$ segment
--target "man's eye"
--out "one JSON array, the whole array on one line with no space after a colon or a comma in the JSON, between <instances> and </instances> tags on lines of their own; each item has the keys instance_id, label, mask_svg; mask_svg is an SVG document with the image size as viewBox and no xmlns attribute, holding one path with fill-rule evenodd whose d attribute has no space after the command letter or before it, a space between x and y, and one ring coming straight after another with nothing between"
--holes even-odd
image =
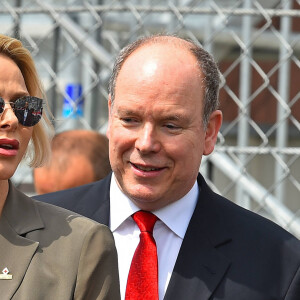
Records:
<instances>
[{"instance_id":1,"label":"man's eye","mask_svg":"<svg viewBox=\"0 0 300 300\"><path fill-rule=\"evenodd\" d=\"M173 124L166 124L165 127L171 130L176 130L180 129L180 127Z\"/></svg>"},{"instance_id":2,"label":"man's eye","mask_svg":"<svg viewBox=\"0 0 300 300\"><path fill-rule=\"evenodd\" d=\"M125 122L131 122L132 120L132 118L123 118L121 119Z\"/></svg>"},{"instance_id":3,"label":"man's eye","mask_svg":"<svg viewBox=\"0 0 300 300\"><path fill-rule=\"evenodd\" d=\"M121 120L125 123L131 123L138 122L133 118L127 117L129 118L121 118Z\"/></svg>"}]
</instances>

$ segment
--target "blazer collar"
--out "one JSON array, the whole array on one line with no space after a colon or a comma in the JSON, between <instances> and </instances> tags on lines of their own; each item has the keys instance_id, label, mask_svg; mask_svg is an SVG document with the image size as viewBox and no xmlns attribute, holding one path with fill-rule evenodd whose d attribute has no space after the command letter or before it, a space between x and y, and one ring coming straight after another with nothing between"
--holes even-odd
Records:
<instances>
[{"instance_id":1,"label":"blazer collar","mask_svg":"<svg viewBox=\"0 0 300 300\"><path fill-rule=\"evenodd\" d=\"M37 208L33 200L22 193L16 189L9 180L9 190L7 198L4 207L3 212L3 216L5 216L8 222L14 231L19 235L24 235L29 232L37 229L44 228L44 224L41 218Z\"/></svg>"},{"instance_id":2,"label":"blazer collar","mask_svg":"<svg viewBox=\"0 0 300 300\"><path fill-rule=\"evenodd\" d=\"M200 299L206 300L210 298L213 292L219 284L229 268L231 262L217 249L223 245L231 242L231 239L226 230L226 224L222 223L221 213L215 205L213 200L216 196L207 185L203 177L199 174L198 183L200 188L199 199L182 244L164 299L167 300L175 299L179 300L192 299Z\"/></svg>"},{"instance_id":3,"label":"blazer collar","mask_svg":"<svg viewBox=\"0 0 300 300\"><path fill-rule=\"evenodd\" d=\"M34 202L29 198L14 188L10 181L9 184L9 191L0 220L0 251L1 255L0 264L0 273L6 266L12 275L12 280L0 280L1 298L7 299L11 299L17 289L20 285L23 279L34 254L39 244L38 242L26 238L26 234L31 231L44 228L44 225Z\"/></svg>"}]
</instances>

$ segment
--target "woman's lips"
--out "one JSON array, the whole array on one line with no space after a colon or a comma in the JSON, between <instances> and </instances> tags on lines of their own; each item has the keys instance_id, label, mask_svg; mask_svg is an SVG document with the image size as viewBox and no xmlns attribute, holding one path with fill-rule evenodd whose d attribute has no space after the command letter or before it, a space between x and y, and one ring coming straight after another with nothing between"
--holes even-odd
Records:
<instances>
[{"instance_id":1,"label":"woman's lips","mask_svg":"<svg viewBox=\"0 0 300 300\"><path fill-rule=\"evenodd\" d=\"M0 155L9 156L16 156L18 152L19 147L19 143L18 141L14 139L15 140L9 139L0 139Z\"/></svg>"}]
</instances>

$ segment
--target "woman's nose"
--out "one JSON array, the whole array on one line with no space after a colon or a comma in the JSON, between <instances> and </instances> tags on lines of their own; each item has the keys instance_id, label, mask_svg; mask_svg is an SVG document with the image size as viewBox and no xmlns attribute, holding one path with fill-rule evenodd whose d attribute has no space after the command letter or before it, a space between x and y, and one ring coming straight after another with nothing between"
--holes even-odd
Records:
<instances>
[{"instance_id":1,"label":"woman's nose","mask_svg":"<svg viewBox=\"0 0 300 300\"><path fill-rule=\"evenodd\" d=\"M5 103L4 111L3 112L0 116L0 129L3 130L15 130L18 126L18 120L10 104L9 103Z\"/></svg>"}]
</instances>

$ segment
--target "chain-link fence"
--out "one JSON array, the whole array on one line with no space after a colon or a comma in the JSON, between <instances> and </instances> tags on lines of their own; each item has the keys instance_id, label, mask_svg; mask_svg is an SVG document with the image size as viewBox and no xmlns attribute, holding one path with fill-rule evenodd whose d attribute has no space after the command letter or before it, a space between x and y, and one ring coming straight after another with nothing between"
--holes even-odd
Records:
<instances>
[{"instance_id":1,"label":"chain-link fence","mask_svg":"<svg viewBox=\"0 0 300 300\"><path fill-rule=\"evenodd\" d=\"M92 0L86 1L2 0L0 6L1 33L19 37L31 51L37 64L55 119L55 126L57 131L73 128L91 128L105 132L107 119L107 83L115 56L123 46L141 36L160 32L173 33L195 40L214 55L219 64L222 75L221 99L224 121L216 149L213 154L206 158L201 168L215 190L239 204L270 218L300 237L300 135L300 90L297 81L300 76L300 1L282 0L238 1L234 0L110 1ZM15 183L32 184L31 169L20 168L14 178Z\"/></svg>"}]
</instances>

